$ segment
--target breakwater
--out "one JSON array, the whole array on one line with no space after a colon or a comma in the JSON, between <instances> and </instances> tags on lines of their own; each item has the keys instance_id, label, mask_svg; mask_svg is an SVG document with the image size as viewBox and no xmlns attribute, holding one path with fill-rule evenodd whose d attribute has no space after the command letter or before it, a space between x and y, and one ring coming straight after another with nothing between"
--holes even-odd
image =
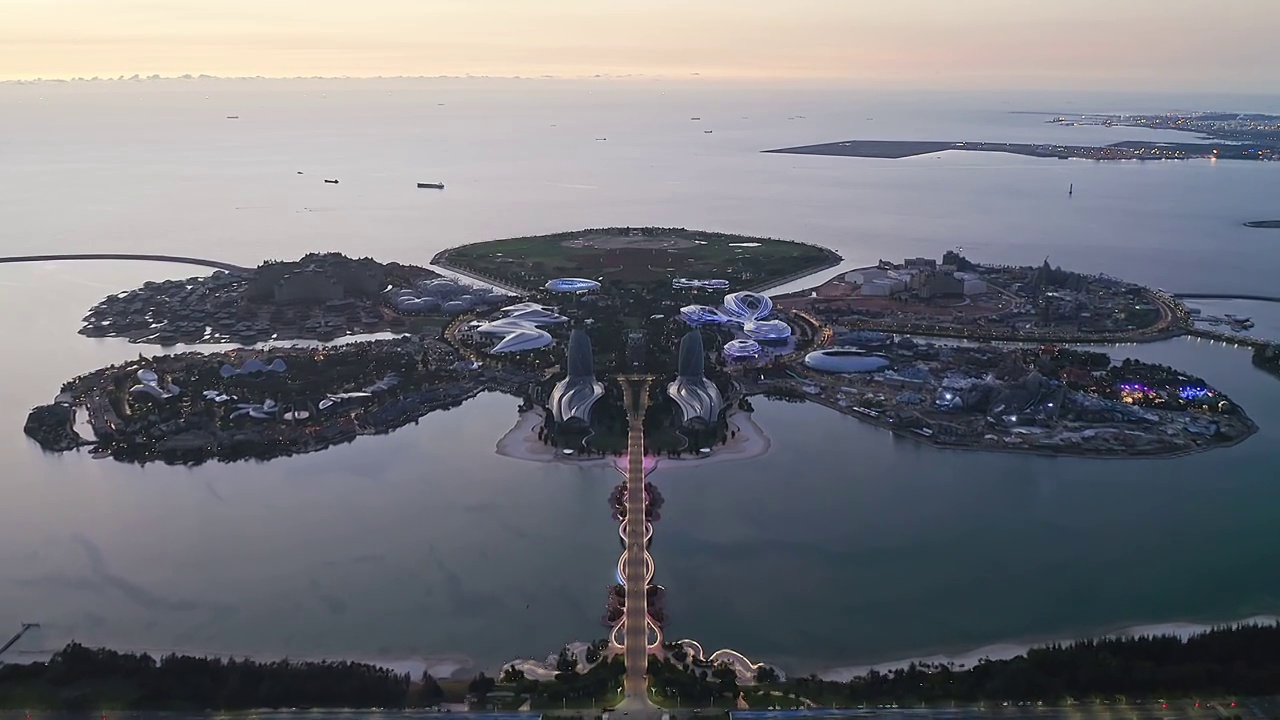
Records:
<instances>
[{"instance_id":1,"label":"breakwater","mask_svg":"<svg viewBox=\"0 0 1280 720\"><path fill-rule=\"evenodd\" d=\"M193 265L231 272L247 272L249 268L221 261L191 257L154 254L114 253L77 253L73 254L52 254L12 256L0 257L0 264L81 260L115 260L160 262Z\"/></svg>"}]
</instances>

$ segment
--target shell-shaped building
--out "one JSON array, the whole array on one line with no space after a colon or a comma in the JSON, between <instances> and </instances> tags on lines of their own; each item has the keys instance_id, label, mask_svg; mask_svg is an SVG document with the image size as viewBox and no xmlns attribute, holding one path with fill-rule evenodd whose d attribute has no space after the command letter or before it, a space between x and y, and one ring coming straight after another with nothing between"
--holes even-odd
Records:
<instances>
[{"instance_id":1,"label":"shell-shaped building","mask_svg":"<svg viewBox=\"0 0 1280 720\"><path fill-rule=\"evenodd\" d=\"M723 398L715 384L707 379L704 374L705 352L700 329L695 328L684 335L679 345L678 372L676 379L667 386L667 393L680 409L682 425L695 424L711 424L717 419L724 404Z\"/></svg>"},{"instance_id":2,"label":"shell-shaped building","mask_svg":"<svg viewBox=\"0 0 1280 720\"><path fill-rule=\"evenodd\" d=\"M591 409L604 394L603 384L594 377L593 352L589 337L583 329L576 328L571 331L567 353L567 376L556 384L551 391L549 403L554 419L559 423L589 423Z\"/></svg>"}]
</instances>

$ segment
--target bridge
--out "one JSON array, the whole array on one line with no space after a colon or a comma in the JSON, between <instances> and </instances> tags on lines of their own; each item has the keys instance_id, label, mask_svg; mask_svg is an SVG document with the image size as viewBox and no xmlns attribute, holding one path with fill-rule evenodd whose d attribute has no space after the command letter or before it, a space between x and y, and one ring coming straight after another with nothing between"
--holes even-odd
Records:
<instances>
[{"instance_id":1,"label":"bridge","mask_svg":"<svg viewBox=\"0 0 1280 720\"><path fill-rule=\"evenodd\" d=\"M647 670L650 629L658 630L647 613L647 587L653 571L653 562L647 551L648 527L646 516L643 419L647 409L649 384L652 378L645 376L620 376L629 421L626 485L625 551L623 557L625 592L624 634L623 643L626 672L624 679L624 699L618 708L627 711L656 712L647 694Z\"/></svg>"},{"instance_id":2,"label":"bridge","mask_svg":"<svg viewBox=\"0 0 1280 720\"><path fill-rule=\"evenodd\" d=\"M1187 335L1218 341L1233 345L1254 348L1265 348L1280 343L1264 338L1246 336L1199 327L1188 328Z\"/></svg>"},{"instance_id":3,"label":"bridge","mask_svg":"<svg viewBox=\"0 0 1280 720\"><path fill-rule=\"evenodd\" d=\"M231 272L247 272L252 269L220 261L192 257L155 254L111 253L77 253L75 254L55 254L8 256L0 257L0 264L80 260L115 260L160 262L193 265Z\"/></svg>"}]
</instances>

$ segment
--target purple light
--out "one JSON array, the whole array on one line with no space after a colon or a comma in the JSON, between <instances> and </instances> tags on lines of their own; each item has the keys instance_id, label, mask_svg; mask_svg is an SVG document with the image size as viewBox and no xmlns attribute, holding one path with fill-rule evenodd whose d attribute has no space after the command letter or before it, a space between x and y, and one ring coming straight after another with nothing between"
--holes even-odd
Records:
<instances>
[{"instance_id":1,"label":"purple light","mask_svg":"<svg viewBox=\"0 0 1280 720\"><path fill-rule=\"evenodd\" d=\"M1212 392L1206 388L1202 387L1197 387L1185 386L1179 389L1179 397L1184 400L1199 400L1211 396Z\"/></svg>"}]
</instances>

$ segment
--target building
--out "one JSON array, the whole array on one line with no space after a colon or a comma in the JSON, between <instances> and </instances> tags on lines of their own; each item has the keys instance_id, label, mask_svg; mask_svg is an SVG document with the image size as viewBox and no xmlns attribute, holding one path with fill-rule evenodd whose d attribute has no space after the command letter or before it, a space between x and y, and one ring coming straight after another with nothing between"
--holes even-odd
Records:
<instances>
[{"instance_id":1,"label":"building","mask_svg":"<svg viewBox=\"0 0 1280 720\"><path fill-rule=\"evenodd\" d=\"M681 425L709 425L716 421L724 403L718 388L704 376L705 354L701 331L695 327L683 336L679 348L677 378L667 386L667 394L679 406Z\"/></svg>"},{"instance_id":2,"label":"building","mask_svg":"<svg viewBox=\"0 0 1280 720\"><path fill-rule=\"evenodd\" d=\"M859 373L867 373L885 369L891 364L886 358L876 355L870 354L856 348L833 348L811 352L804 359L804 364L813 369L825 372L846 374Z\"/></svg>"},{"instance_id":3,"label":"building","mask_svg":"<svg viewBox=\"0 0 1280 720\"><path fill-rule=\"evenodd\" d=\"M567 375L553 387L548 404L557 423L572 423L589 424L591 408L604 394L603 384L594 377L593 352L589 337L583 329L576 328L571 331L567 352Z\"/></svg>"}]
</instances>

